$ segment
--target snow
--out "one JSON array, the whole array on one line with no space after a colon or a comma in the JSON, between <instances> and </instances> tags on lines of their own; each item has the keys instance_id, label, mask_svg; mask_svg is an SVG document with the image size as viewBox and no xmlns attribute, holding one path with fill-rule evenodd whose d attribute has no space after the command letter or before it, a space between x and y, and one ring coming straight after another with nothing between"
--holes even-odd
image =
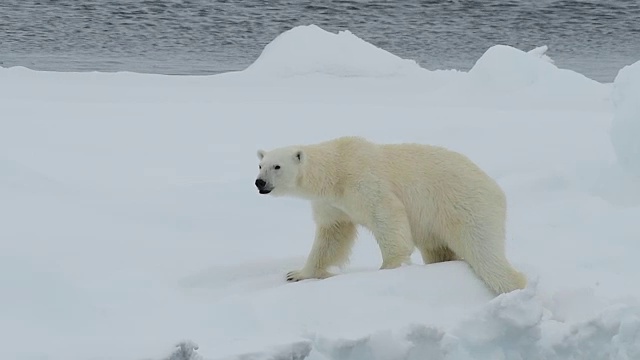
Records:
<instances>
[{"instance_id":1,"label":"snow","mask_svg":"<svg viewBox=\"0 0 640 360\"><path fill-rule=\"evenodd\" d=\"M640 60L635 63L625 67L620 70L614 81L613 100L615 105L614 116L611 132L611 140L621 166L631 175L640 178L640 141L637 140L640 138Z\"/></svg>"},{"instance_id":2,"label":"snow","mask_svg":"<svg viewBox=\"0 0 640 360\"><path fill-rule=\"evenodd\" d=\"M489 48L470 71L428 71L344 32L334 35L312 25L287 30L271 44L248 70L217 75L184 77L126 73L68 73L38 72L19 67L0 69L0 230L0 339L0 358L7 359L387 359L501 359L636 359L640 357L640 289L637 285L640 205L630 194L639 181L621 172L633 150L610 136L611 122L632 126L639 64L623 69L614 84L600 84L570 70L555 67L542 46L527 52L499 45ZM361 231L350 264L331 279L285 283L285 272L301 267L311 246L314 228L307 202L258 195L253 184L257 171L256 150L294 143L310 143L341 135L358 135L382 142L420 142L441 145L467 154L499 182L509 198L507 256L530 280L526 289L494 297L463 261L424 265L416 253L413 265L381 272L379 251L371 234Z\"/></svg>"}]
</instances>

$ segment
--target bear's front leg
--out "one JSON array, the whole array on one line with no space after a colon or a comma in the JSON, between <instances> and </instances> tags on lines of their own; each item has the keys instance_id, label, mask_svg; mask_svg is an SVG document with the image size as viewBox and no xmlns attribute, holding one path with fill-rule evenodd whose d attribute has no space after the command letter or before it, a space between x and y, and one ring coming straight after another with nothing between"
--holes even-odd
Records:
<instances>
[{"instance_id":1,"label":"bear's front leg","mask_svg":"<svg viewBox=\"0 0 640 360\"><path fill-rule=\"evenodd\" d=\"M369 227L373 234L380 248L383 261L380 269L391 269L399 267L403 264L410 262L410 257L414 248L410 226L405 209L401 201L395 197L380 202L373 209Z\"/></svg>"},{"instance_id":2,"label":"bear's front leg","mask_svg":"<svg viewBox=\"0 0 640 360\"><path fill-rule=\"evenodd\" d=\"M314 278L323 279L334 275L327 271L329 267L342 265L348 261L348 258L357 233L355 224L348 220L341 220L336 222L322 223L317 224L315 239L311 250L305 265L301 270L287 272L287 281L296 281Z\"/></svg>"}]
</instances>

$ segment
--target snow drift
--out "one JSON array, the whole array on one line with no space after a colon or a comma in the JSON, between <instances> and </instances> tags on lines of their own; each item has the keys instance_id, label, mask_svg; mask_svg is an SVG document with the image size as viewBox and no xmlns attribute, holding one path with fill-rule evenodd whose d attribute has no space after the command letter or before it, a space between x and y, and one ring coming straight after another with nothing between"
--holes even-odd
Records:
<instances>
[{"instance_id":1,"label":"snow drift","mask_svg":"<svg viewBox=\"0 0 640 360\"><path fill-rule=\"evenodd\" d=\"M314 26L293 28L268 45L261 57L246 71L207 77L179 77L159 75L37 72L21 68L0 69L0 285L7 295L0 300L0 336L9 346L0 347L0 357L10 359L268 359L291 358L312 360L345 359L450 359L634 359L640 356L640 290L637 286L640 206L621 206L593 190L596 179L619 198L629 195L608 177L599 177L617 158L608 133L613 113L609 87L551 64L543 46L528 53L499 45L488 50L470 72L430 72L346 33L332 34ZM313 142L348 134L383 142L415 141L440 145L466 153L502 185L509 200L507 255L530 278L529 288L494 298L464 262L423 265L415 253L415 265L380 272L380 253L371 234L361 233L350 264L334 278L288 284L283 274L302 265L313 240L313 224L308 203L259 196L252 185L257 171L256 148ZM632 119L635 75L636 64L621 73L615 87L615 121Z\"/></svg>"}]
</instances>

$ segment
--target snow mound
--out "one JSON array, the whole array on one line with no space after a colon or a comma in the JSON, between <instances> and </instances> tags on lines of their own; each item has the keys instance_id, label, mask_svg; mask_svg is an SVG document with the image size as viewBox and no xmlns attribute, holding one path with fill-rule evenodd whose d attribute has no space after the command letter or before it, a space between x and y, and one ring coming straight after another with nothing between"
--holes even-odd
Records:
<instances>
[{"instance_id":1,"label":"snow mound","mask_svg":"<svg viewBox=\"0 0 640 360\"><path fill-rule=\"evenodd\" d=\"M611 129L611 140L618 160L623 169L631 175L640 178L640 60L633 64L622 68L618 73L614 81L613 88L614 116Z\"/></svg>"},{"instance_id":2,"label":"snow mound","mask_svg":"<svg viewBox=\"0 0 640 360\"><path fill-rule=\"evenodd\" d=\"M244 71L247 72L286 77L317 73L343 77L381 77L406 74L424 70L415 61L403 59L359 38L347 30L341 31L336 34L326 31L315 25L295 27L281 34L265 47L256 61Z\"/></svg>"},{"instance_id":3,"label":"snow mound","mask_svg":"<svg viewBox=\"0 0 640 360\"><path fill-rule=\"evenodd\" d=\"M298 359L315 360L348 359L360 360L377 359L413 360L426 358L459 360L482 359L635 359L640 358L640 307L623 304L610 305L601 312L587 319L574 322L564 320L544 307L544 303L537 293L537 286L531 286L525 289L498 296L469 312L453 326L438 325L417 319L424 313L436 308L428 304L408 311L418 316L409 326L389 328L372 328L370 333L359 336L347 336L336 329L353 324L351 319L344 319L343 324L334 323L334 331L308 333L303 338L253 351L221 356L214 359L236 360L245 359ZM323 309L322 314L329 313L329 309ZM357 308L345 307L352 310Z\"/></svg>"},{"instance_id":4,"label":"snow mound","mask_svg":"<svg viewBox=\"0 0 640 360\"><path fill-rule=\"evenodd\" d=\"M256 275L263 278L271 272L278 277L271 279L271 287L219 298L208 317L210 322L228 325L206 345L200 344L204 352L210 349L225 349L216 354L229 357L253 354L288 351L288 344L294 345L299 350L310 349L319 345L311 342L309 347L300 345L300 341L307 343L315 338L359 339L376 332L404 328L411 323L425 323L438 328L447 328L492 300L494 296L464 261L454 261L445 263L407 266L391 270L358 270L323 280L309 280L296 283L283 283L281 270L275 274L275 268L265 267L264 274ZM254 283L251 278L235 280L236 286L247 288L241 282ZM219 279L213 281L211 289L216 296ZM206 284L200 283L200 295L206 294ZM264 331L275 326L279 329L276 334Z\"/></svg>"},{"instance_id":5,"label":"snow mound","mask_svg":"<svg viewBox=\"0 0 640 360\"><path fill-rule=\"evenodd\" d=\"M577 91L581 94L589 94L591 89L599 88L603 85L576 72L557 68L546 54L547 46L539 47L527 52L505 45L495 45L487 50L475 64L469 72L470 80L486 90L510 91L530 87L543 87L542 91L551 94L562 95L571 94Z\"/></svg>"}]
</instances>

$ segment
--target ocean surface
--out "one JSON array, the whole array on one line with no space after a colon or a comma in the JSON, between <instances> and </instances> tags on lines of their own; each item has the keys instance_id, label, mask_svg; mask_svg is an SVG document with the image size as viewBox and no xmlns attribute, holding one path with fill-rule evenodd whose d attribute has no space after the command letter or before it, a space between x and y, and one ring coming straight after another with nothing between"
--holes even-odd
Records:
<instances>
[{"instance_id":1,"label":"ocean surface","mask_svg":"<svg viewBox=\"0 0 640 360\"><path fill-rule=\"evenodd\" d=\"M70 71L130 71L169 74L209 74L244 69L259 56L264 46L281 33L297 25L314 24L332 32L347 29L363 39L404 58L414 59L427 69L453 69L468 70L487 48L496 44L505 44L528 50L541 45L549 45L548 53L559 67L573 69L598 81L611 82L621 67L640 60L640 0L569 1L563 0L523 0L501 1L494 0L368 1L305 1L283 0L266 1L182 0L81 0L0 0L0 67L19 65L41 70Z\"/></svg>"}]
</instances>

